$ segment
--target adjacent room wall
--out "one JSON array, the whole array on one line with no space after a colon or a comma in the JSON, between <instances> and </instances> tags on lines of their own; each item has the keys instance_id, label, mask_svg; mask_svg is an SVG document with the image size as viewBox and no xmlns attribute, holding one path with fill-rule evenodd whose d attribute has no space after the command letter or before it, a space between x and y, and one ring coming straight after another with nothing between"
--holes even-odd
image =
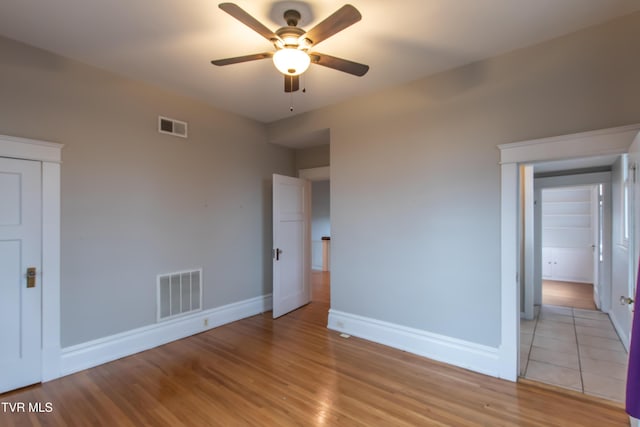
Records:
<instances>
[{"instance_id":1,"label":"adjacent room wall","mask_svg":"<svg viewBox=\"0 0 640 427\"><path fill-rule=\"evenodd\" d=\"M640 122L640 56L635 54L640 44L640 13L635 14L589 29L357 99L271 124L268 129L270 140L289 138L327 127L331 129L332 261L332 309L494 347L500 346L500 176L498 144L630 124Z\"/></svg>"},{"instance_id":2,"label":"adjacent room wall","mask_svg":"<svg viewBox=\"0 0 640 427\"><path fill-rule=\"evenodd\" d=\"M317 146L299 149L295 150L295 158L296 170L313 168L329 166L330 162L330 145L320 145Z\"/></svg>"},{"instance_id":3,"label":"adjacent room wall","mask_svg":"<svg viewBox=\"0 0 640 427\"><path fill-rule=\"evenodd\" d=\"M594 186L577 186L573 187L546 188L542 190L542 278L548 280L579 282L593 284L593 261L594 255L591 245L595 243L594 238L596 225L592 216L593 204L592 195Z\"/></svg>"},{"instance_id":4,"label":"adjacent room wall","mask_svg":"<svg viewBox=\"0 0 640 427\"><path fill-rule=\"evenodd\" d=\"M0 134L32 138L63 143L62 188L62 235L61 330L64 347L154 323L156 314L156 274L202 267L204 280L204 309L211 308L271 293L271 173L295 175L293 150L267 144L264 125L148 85L130 80L0 37L0 95ZM189 122L189 139L159 134L157 130L158 114Z\"/></svg>"},{"instance_id":5,"label":"adjacent room wall","mask_svg":"<svg viewBox=\"0 0 640 427\"><path fill-rule=\"evenodd\" d=\"M322 237L326 236L331 237L330 212L330 183L327 179L326 181L318 181L312 182L312 268L321 270L323 266L322 251Z\"/></svg>"}]
</instances>

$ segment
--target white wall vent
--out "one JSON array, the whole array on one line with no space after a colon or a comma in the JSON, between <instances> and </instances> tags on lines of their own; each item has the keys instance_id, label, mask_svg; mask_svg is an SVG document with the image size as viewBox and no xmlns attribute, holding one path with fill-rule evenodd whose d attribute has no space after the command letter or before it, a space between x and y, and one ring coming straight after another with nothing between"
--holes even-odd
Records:
<instances>
[{"instance_id":1,"label":"white wall vent","mask_svg":"<svg viewBox=\"0 0 640 427\"><path fill-rule=\"evenodd\" d=\"M202 310L202 269L185 271L159 275L157 277L157 320L161 321Z\"/></svg>"},{"instance_id":2,"label":"white wall vent","mask_svg":"<svg viewBox=\"0 0 640 427\"><path fill-rule=\"evenodd\" d=\"M161 116L158 116L158 131L161 133L187 138L187 130L188 124L185 122Z\"/></svg>"}]
</instances>

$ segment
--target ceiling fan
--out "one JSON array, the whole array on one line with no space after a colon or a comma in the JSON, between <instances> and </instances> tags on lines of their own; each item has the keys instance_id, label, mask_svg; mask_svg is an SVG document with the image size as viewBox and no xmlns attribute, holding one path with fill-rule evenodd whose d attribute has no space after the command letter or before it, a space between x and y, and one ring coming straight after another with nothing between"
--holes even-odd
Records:
<instances>
[{"instance_id":1,"label":"ceiling fan","mask_svg":"<svg viewBox=\"0 0 640 427\"><path fill-rule=\"evenodd\" d=\"M275 48L275 52L266 52L211 61L213 65L222 66L251 61L272 58L276 67L285 76L284 83L285 92L293 92L299 90L299 76L306 71L310 64L313 63L357 76L363 76L369 71L369 66L344 59L317 52L308 52L311 48L328 38L359 21L362 17L356 8L348 4L342 7L307 32L296 26L302 15L296 10L288 10L283 13L287 25L273 32L237 5L233 3L220 3L219 8L249 27L271 42Z\"/></svg>"}]
</instances>

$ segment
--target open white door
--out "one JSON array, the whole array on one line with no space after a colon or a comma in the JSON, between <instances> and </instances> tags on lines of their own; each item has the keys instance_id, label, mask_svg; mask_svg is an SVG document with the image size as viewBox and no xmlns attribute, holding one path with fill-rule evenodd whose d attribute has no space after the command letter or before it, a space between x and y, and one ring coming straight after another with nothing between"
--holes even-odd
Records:
<instances>
[{"instance_id":1,"label":"open white door","mask_svg":"<svg viewBox=\"0 0 640 427\"><path fill-rule=\"evenodd\" d=\"M41 246L41 162L0 158L0 393L35 383L40 382L42 377L41 358L42 291L40 286Z\"/></svg>"},{"instance_id":2,"label":"open white door","mask_svg":"<svg viewBox=\"0 0 640 427\"><path fill-rule=\"evenodd\" d=\"M628 156L628 161L630 168L630 187L629 195L630 243L630 271L631 277L629 281L629 289L628 298L634 300L636 296L637 279L639 274L640 246L640 181L639 177L640 153L640 132L631 147ZM631 312L629 323L629 345L631 336L631 326L633 321L634 309L637 303L635 301L628 306Z\"/></svg>"},{"instance_id":3,"label":"open white door","mask_svg":"<svg viewBox=\"0 0 640 427\"><path fill-rule=\"evenodd\" d=\"M603 225L604 209L603 184L592 186L592 195L591 200L592 204L591 215L591 222L593 241L592 247L593 255L593 296L596 307L601 310L602 307L600 295L602 294L601 271L601 264L603 260Z\"/></svg>"},{"instance_id":4,"label":"open white door","mask_svg":"<svg viewBox=\"0 0 640 427\"><path fill-rule=\"evenodd\" d=\"M273 318L277 318L310 302L310 281L311 259L310 255L311 221L311 186L309 181L273 174Z\"/></svg>"},{"instance_id":5,"label":"open white door","mask_svg":"<svg viewBox=\"0 0 640 427\"><path fill-rule=\"evenodd\" d=\"M532 165L525 165L521 167L521 174L523 194L522 193L523 213L522 217L523 225L523 238L522 242L524 254L523 264L521 269L524 282L524 286L523 305L522 309L525 319L530 320L534 319L534 277L535 260L534 251L534 210L535 206L534 191L534 169Z\"/></svg>"}]
</instances>

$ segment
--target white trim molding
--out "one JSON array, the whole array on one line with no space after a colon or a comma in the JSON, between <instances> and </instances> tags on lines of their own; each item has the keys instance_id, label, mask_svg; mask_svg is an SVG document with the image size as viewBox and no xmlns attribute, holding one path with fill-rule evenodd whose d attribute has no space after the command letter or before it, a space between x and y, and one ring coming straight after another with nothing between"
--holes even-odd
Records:
<instances>
[{"instance_id":1,"label":"white trim molding","mask_svg":"<svg viewBox=\"0 0 640 427\"><path fill-rule=\"evenodd\" d=\"M60 195L61 154L63 146L62 144L16 137L0 135L0 157L4 157L42 162L42 275L41 279L42 297L42 381L47 381L59 377L60 347Z\"/></svg>"},{"instance_id":2,"label":"white trim molding","mask_svg":"<svg viewBox=\"0 0 640 427\"><path fill-rule=\"evenodd\" d=\"M626 331L619 322L616 316L609 315L609 318L614 327L615 330L620 338L620 339L628 354L629 350L630 340L630 331Z\"/></svg>"},{"instance_id":3,"label":"white trim molding","mask_svg":"<svg viewBox=\"0 0 640 427\"><path fill-rule=\"evenodd\" d=\"M517 381L518 372L520 303L520 289L518 279L519 242L518 240L520 183L518 165L546 161L602 156L626 153L640 129L640 124L632 125L553 137L498 145L500 152L501 176L501 343L499 353L499 364L502 370L501 378Z\"/></svg>"},{"instance_id":4,"label":"white trim molding","mask_svg":"<svg viewBox=\"0 0 640 427\"><path fill-rule=\"evenodd\" d=\"M541 161L558 160L573 158L609 155L626 153L635 136L640 132L640 124L598 130L553 137L537 139L498 145L500 152L500 164L511 163L529 163Z\"/></svg>"},{"instance_id":5,"label":"white trim molding","mask_svg":"<svg viewBox=\"0 0 640 427\"><path fill-rule=\"evenodd\" d=\"M396 324L331 309L329 313L328 328L425 357L481 373L501 378L503 372L500 364L499 349L478 344Z\"/></svg>"},{"instance_id":6,"label":"white trim molding","mask_svg":"<svg viewBox=\"0 0 640 427\"><path fill-rule=\"evenodd\" d=\"M69 347L63 348L61 353L60 376L64 376L143 351L248 317L269 311L272 307L272 296L269 294L215 308L167 321L161 322L102 338Z\"/></svg>"},{"instance_id":7,"label":"white trim molding","mask_svg":"<svg viewBox=\"0 0 640 427\"><path fill-rule=\"evenodd\" d=\"M61 152L63 145L58 143L34 140L32 139L0 135L0 157L7 157L28 160L57 163L61 163Z\"/></svg>"}]
</instances>

